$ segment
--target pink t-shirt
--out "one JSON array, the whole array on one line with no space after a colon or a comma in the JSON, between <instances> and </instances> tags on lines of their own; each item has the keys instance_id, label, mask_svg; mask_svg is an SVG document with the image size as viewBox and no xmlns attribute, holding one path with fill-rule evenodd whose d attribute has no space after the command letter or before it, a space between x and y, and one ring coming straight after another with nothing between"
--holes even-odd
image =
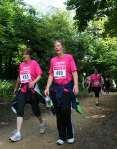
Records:
<instances>
[{"instance_id":1,"label":"pink t-shirt","mask_svg":"<svg viewBox=\"0 0 117 149\"><path fill-rule=\"evenodd\" d=\"M22 62L19 67L19 71L20 83L24 84L27 83L28 83L36 79L38 77L36 76L42 75L42 71L39 64L34 60L30 60L29 62ZM26 86L22 87L21 91L24 92L26 92Z\"/></svg>"},{"instance_id":2,"label":"pink t-shirt","mask_svg":"<svg viewBox=\"0 0 117 149\"><path fill-rule=\"evenodd\" d=\"M50 74L54 77L54 82L58 84L63 84L61 85L69 83L72 79L72 72L77 71L77 68L74 60L72 56L73 55L68 54L64 54L64 56L60 57L57 56L51 59L51 61L49 73Z\"/></svg>"},{"instance_id":3,"label":"pink t-shirt","mask_svg":"<svg viewBox=\"0 0 117 149\"><path fill-rule=\"evenodd\" d=\"M91 80L90 79L92 87L100 87L101 85L101 75L99 74L92 74L90 78Z\"/></svg>"}]
</instances>

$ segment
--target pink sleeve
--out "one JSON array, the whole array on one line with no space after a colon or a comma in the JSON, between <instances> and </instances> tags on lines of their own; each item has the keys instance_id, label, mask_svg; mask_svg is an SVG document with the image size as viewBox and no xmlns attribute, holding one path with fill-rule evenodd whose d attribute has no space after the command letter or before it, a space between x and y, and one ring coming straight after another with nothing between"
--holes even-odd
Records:
<instances>
[{"instance_id":1,"label":"pink sleeve","mask_svg":"<svg viewBox=\"0 0 117 149\"><path fill-rule=\"evenodd\" d=\"M71 55L71 62L70 60L71 70L72 72L77 71L77 68L73 57Z\"/></svg>"},{"instance_id":2,"label":"pink sleeve","mask_svg":"<svg viewBox=\"0 0 117 149\"><path fill-rule=\"evenodd\" d=\"M35 63L35 71L36 75L42 75L42 73L43 73L41 68L39 64L36 62Z\"/></svg>"},{"instance_id":3,"label":"pink sleeve","mask_svg":"<svg viewBox=\"0 0 117 149\"><path fill-rule=\"evenodd\" d=\"M53 66L52 61L51 59L50 65L49 74L53 75Z\"/></svg>"}]
</instances>

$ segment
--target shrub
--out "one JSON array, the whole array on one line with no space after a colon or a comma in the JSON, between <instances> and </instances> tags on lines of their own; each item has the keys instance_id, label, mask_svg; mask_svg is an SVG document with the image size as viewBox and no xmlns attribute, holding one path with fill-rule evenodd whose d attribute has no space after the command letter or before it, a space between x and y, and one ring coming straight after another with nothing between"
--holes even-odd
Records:
<instances>
[{"instance_id":1,"label":"shrub","mask_svg":"<svg viewBox=\"0 0 117 149\"><path fill-rule=\"evenodd\" d=\"M13 95L13 91L15 82L13 81L4 80L0 80L0 96L2 100L6 99L5 100L11 99Z\"/></svg>"}]
</instances>

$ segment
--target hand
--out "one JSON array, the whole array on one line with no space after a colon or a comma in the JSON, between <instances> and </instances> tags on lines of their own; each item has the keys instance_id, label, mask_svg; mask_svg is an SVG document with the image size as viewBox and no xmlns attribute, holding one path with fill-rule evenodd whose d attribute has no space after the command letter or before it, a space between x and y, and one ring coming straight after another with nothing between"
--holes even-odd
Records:
<instances>
[{"instance_id":1,"label":"hand","mask_svg":"<svg viewBox=\"0 0 117 149\"><path fill-rule=\"evenodd\" d=\"M49 96L49 88L46 88L44 92L45 96Z\"/></svg>"},{"instance_id":2,"label":"hand","mask_svg":"<svg viewBox=\"0 0 117 149\"><path fill-rule=\"evenodd\" d=\"M35 84L35 82L33 81L29 83L29 88L33 88Z\"/></svg>"},{"instance_id":3,"label":"hand","mask_svg":"<svg viewBox=\"0 0 117 149\"><path fill-rule=\"evenodd\" d=\"M15 87L13 94L14 93L15 96L17 89Z\"/></svg>"},{"instance_id":4,"label":"hand","mask_svg":"<svg viewBox=\"0 0 117 149\"><path fill-rule=\"evenodd\" d=\"M74 95L77 96L79 92L78 85L74 85L73 90Z\"/></svg>"}]
</instances>

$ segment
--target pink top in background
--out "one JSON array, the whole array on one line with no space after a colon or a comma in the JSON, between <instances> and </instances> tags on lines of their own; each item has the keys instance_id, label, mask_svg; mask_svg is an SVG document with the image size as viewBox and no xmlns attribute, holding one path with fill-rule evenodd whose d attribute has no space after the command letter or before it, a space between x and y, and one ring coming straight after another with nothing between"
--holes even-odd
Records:
<instances>
[{"instance_id":1,"label":"pink top in background","mask_svg":"<svg viewBox=\"0 0 117 149\"><path fill-rule=\"evenodd\" d=\"M58 84L62 84L61 85L69 83L73 78L72 77L72 72L77 71L77 68L74 60L72 56L73 55L68 54L64 54L64 56L60 57L57 56L51 59L50 69L49 72L54 78L54 82Z\"/></svg>"},{"instance_id":2,"label":"pink top in background","mask_svg":"<svg viewBox=\"0 0 117 149\"><path fill-rule=\"evenodd\" d=\"M39 75L42 75L42 71L39 64L34 60L30 60L29 62L22 62L19 67L20 84L21 82L23 84L28 83L35 80ZM24 92L26 92L26 86L22 87L21 91Z\"/></svg>"},{"instance_id":3,"label":"pink top in background","mask_svg":"<svg viewBox=\"0 0 117 149\"><path fill-rule=\"evenodd\" d=\"M99 74L95 74L95 73L91 75L90 78L91 83L92 87L101 87L101 75Z\"/></svg>"}]
</instances>

